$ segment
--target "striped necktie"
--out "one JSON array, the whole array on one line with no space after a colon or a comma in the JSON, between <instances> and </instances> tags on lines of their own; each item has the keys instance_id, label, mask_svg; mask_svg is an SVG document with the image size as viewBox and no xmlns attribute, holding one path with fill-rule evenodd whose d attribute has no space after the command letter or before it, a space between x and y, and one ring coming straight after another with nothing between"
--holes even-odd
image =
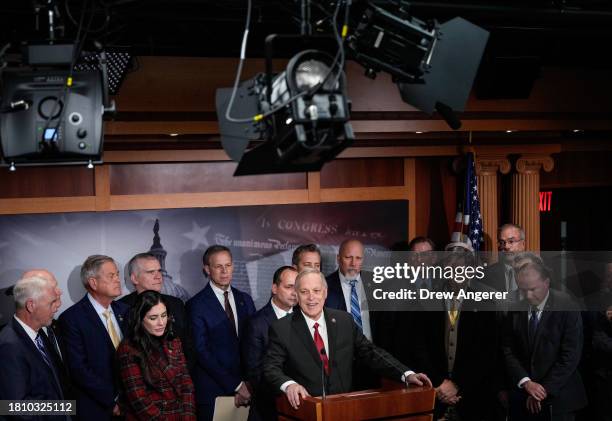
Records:
<instances>
[{"instance_id":1,"label":"striped necktie","mask_svg":"<svg viewBox=\"0 0 612 421\"><path fill-rule=\"evenodd\" d=\"M38 350L42 356L47 365L53 369L53 366L44 344L42 337L40 333L38 333L35 339L35 342Z\"/></svg>"},{"instance_id":2,"label":"striped necktie","mask_svg":"<svg viewBox=\"0 0 612 421\"><path fill-rule=\"evenodd\" d=\"M357 280L350 280L349 283L351 287L351 302L350 304L351 314L355 322L359 328L363 331L363 327L362 323L361 314L358 295L356 290L356 286Z\"/></svg>"}]
</instances>

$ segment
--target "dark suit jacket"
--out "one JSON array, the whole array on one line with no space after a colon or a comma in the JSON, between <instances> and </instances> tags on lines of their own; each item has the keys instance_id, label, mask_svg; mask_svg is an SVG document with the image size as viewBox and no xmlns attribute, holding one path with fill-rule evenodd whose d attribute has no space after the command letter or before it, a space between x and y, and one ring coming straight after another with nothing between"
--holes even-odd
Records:
<instances>
[{"instance_id":1,"label":"dark suit jacket","mask_svg":"<svg viewBox=\"0 0 612 421\"><path fill-rule=\"evenodd\" d=\"M205 288L187 302L187 312L191 322L194 342L197 355L197 361L193 374L196 393L196 398L198 405L213 405L217 396L224 396L233 395L236 388L244 378L244 374L241 365L239 341L235 333L235 329L214 293L209 283ZM243 336L247 320L255 311L253 300L249 295L232 287L232 291L236 306L239 338Z\"/></svg>"},{"instance_id":2,"label":"dark suit jacket","mask_svg":"<svg viewBox=\"0 0 612 421\"><path fill-rule=\"evenodd\" d=\"M141 357L138 352L129 341L123 341L117 351L124 402L124 406L127 420L158 419L168 421L195 421L196 410L193 384L188 372L185 358L183 353L180 339L176 338L171 341L164 341L163 348L163 358L159 351L146 356L150 377L150 383L146 382L140 362Z\"/></svg>"},{"instance_id":3,"label":"dark suit jacket","mask_svg":"<svg viewBox=\"0 0 612 421\"><path fill-rule=\"evenodd\" d=\"M180 339L182 343L183 352L186 358L189 370L191 370L195 365L196 358L191 335L191 329L184 304L182 300L176 297L165 294L161 294L168 306L168 311L173 319L174 332ZM119 301L124 303L131 308L134 304L138 295L136 290L128 295L121 298Z\"/></svg>"},{"instance_id":4,"label":"dark suit jacket","mask_svg":"<svg viewBox=\"0 0 612 421\"><path fill-rule=\"evenodd\" d=\"M254 393L254 403L250 409L249 420L267 420L276 419L275 403L273 399L273 394L269 387L263 380L263 360L269 343L268 334L270 325L278 319L270 302L269 302L248 321L245 333L241 341L242 360L246 373L246 379L251 386Z\"/></svg>"},{"instance_id":5,"label":"dark suit jacket","mask_svg":"<svg viewBox=\"0 0 612 421\"><path fill-rule=\"evenodd\" d=\"M593 354L593 360L592 365L596 374L605 378L610 379L610 390L612 390L612 321L608 320L604 312L600 312L595 315L594 320L594 324L592 340Z\"/></svg>"},{"instance_id":6,"label":"dark suit jacket","mask_svg":"<svg viewBox=\"0 0 612 421\"><path fill-rule=\"evenodd\" d=\"M397 327L397 313L392 311L374 311L370 309L377 305L381 305L372 300L372 290L380 286L372 281L372 273L362 271L360 274L364 289L369 305L369 316L372 341L378 346L386 350L391 352L395 351L395 330ZM338 270L325 277L328 284L328 294L325 305L326 307L341 310L350 313L350 303L346 303L342 289L341 283ZM354 368L355 375L354 380L354 386L358 389L365 389L376 388L380 386L379 379L367 366L356 361Z\"/></svg>"},{"instance_id":7,"label":"dark suit jacket","mask_svg":"<svg viewBox=\"0 0 612 421\"><path fill-rule=\"evenodd\" d=\"M559 414L576 411L586 405L586 395L580 375L577 370L583 346L583 329L580 311L566 311L574 307L568 295L551 289L549 297L538 324L532 352L530 350L528 336L528 302L523 302L523 311L510 312L506 320L503 342L503 351L508 374L515 393L520 390L516 386L522 378L527 377L540 384L547 390L548 398L542 403L552 406L553 414Z\"/></svg>"},{"instance_id":8,"label":"dark suit jacket","mask_svg":"<svg viewBox=\"0 0 612 421\"><path fill-rule=\"evenodd\" d=\"M53 320L51 326L47 327L47 334L41 335L46 344L47 348L50 349L50 356L54 359L54 363L57 368L58 375L62 388L65 399L76 399L72 384L69 371L65 360L66 354L65 344L63 343L60 329L57 320ZM51 337L55 335L55 344Z\"/></svg>"},{"instance_id":9,"label":"dark suit jacket","mask_svg":"<svg viewBox=\"0 0 612 421\"><path fill-rule=\"evenodd\" d=\"M488 266L485 270L485 277L481 281L481 282L494 289L498 291L505 292L506 290L506 281L505 274L506 268L504 262L496 262L495 264Z\"/></svg>"},{"instance_id":10,"label":"dark suit jacket","mask_svg":"<svg viewBox=\"0 0 612 421\"><path fill-rule=\"evenodd\" d=\"M322 363L302 312L297 308L292 314L273 323L270 328L268 351L264 360L264 378L276 393L280 393L280 386L288 380L293 380L305 387L312 396L322 395ZM330 372L326 393L333 394L348 392L353 390L353 360L357 359L381 376L400 381L402 374L409 369L387 353L367 340L354 322L351 315L344 311L325 308L324 313L328 333Z\"/></svg>"},{"instance_id":11,"label":"dark suit jacket","mask_svg":"<svg viewBox=\"0 0 612 421\"><path fill-rule=\"evenodd\" d=\"M65 399L57 372L57 368L51 369L21 325L13 317L0 333L0 400L54 400ZM30 420L67 420L66 416L32 416L15 417L15 419Z\"/></svg>"},{"instance_id":12,"label":"dark suit jacket","mask_svg":"<svg viewBox=\"0 0 612 421\"><path fill-rule=\"evenodd\" d=\"M86 420L109 420L119 392L119 377L117 371L115 355L115 349L106 328L86 295L85 297L62 313L59 319L62 337L66 349L65 357L72 379L77 401L77 408L78 418ZM111 305L116 318L124 335L127 331L127 313L129 308L123 303L115 301Z\"/></svg>"},{"instance_id":13,"label":"dark suit jacket","mask_svg":"<svg viewBox=\"0 0 612 421\"><path fill-rule=\"evenodd\" d=\"M430 378L434 386L439 386L444 379L450 379L457 385L461 399L456 409L463 420L480 420L492 410L487 406L496 400L494 388L489 387L496 378L495 373L503 364L498 359L496 313L488 311L476 311L469 301L464 301L456 327L457 331L457 338L454 367L452 373L448 372L448 359L445 342L448 313L443 307L438 311L426 311L414 315L418 321L415 325L410 336L414 350L414 366L417 371L426 373Z\"/></svg>"},{"instance_id":14,"label":"dark suit jacket","mask_svg":"<svg viewBox=\"0 0 612 421\"><path fill-rule=\"evenodd\" d=\"M372 334L372 341L378 346L388 350L392 349L392 339L394 335L395 320L393 312L387 311L375 311L369 310L370 320L370 326ZM326 277L328 288L328 295L325 303L325 307L350 312L350 303L346 303L343 293L340 278L337 270ZM372 273L363 271L360 273L367 299L370 303L371 291L378 286L372 282Z\"/></svg>"}]
</instances>

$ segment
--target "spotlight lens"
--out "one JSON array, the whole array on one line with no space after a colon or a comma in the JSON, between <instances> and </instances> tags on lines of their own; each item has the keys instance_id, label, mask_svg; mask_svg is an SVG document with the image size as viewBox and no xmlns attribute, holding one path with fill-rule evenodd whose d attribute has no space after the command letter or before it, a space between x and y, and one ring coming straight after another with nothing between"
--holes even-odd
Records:
<instances>
[{"instance_id":1,"label":"spotlight lens","mask_svg":"<svg viewBox=\"0 0 612 421\"><path fill-rule=\"evenodd\" d=\"M318 84L322 83L330 70L326 64L320 61L311 59L304 61L298 65L295 75L297 88L301 91L307 90L312 88ZM325 87L330 88L326 85L333 83L333 76L329 77Z\"/></svg>"}]
</instances>

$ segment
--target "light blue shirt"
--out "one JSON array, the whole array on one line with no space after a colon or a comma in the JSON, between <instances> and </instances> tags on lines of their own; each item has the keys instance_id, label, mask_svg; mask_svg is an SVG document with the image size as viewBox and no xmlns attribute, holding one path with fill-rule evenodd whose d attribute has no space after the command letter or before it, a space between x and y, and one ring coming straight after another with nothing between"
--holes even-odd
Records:
<instances>
[{"instance_id":1,"label":"light blue shirt","mask_svg":"<svg viewBox=\"0 0 612 421\"><path fill-rule=\"evenodd\" d=\"M363 333L368 340L372 341L372 335L367 301L365 292L360 275L353 279L357 280L355 285L359 302ZM351 286L348 278L345 277L340 270L338 270L339 278L348 313L351 313Z\"/></svg>"}]
</instances>

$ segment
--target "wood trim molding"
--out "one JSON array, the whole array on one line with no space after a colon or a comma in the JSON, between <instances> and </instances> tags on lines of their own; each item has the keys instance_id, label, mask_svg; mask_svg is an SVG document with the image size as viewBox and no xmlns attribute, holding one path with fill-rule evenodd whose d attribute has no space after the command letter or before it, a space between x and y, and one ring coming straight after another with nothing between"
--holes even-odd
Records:
<instances>
[{"instance_id":1,"label":"wood trim molding","mask_svg":"<svg viewBox=\"0 0 612 421\"><path fill-rule=\"evenodd\" d=\"M171 150L120 150L108 151L104 153L104 162L108 164L116 163L189 162L224 161L231 161L223 149L197 150L183 150L173 149ZM339 155L337 159L367 158L416 157L447 156L454 156L461 155L465 147L456 145L441 145L437 146L361 147L348 148ZM477 156L506 156L510 154L544 154L548 155L561 152L561 144L521 145L505 144L507 145L480 145L472 146Z\"/></svg>"},{"instance_id":2,"label":"wood trim molding","mask_svg":"<svg viewBox=\"0 0 612 421\"><path fill-rule=\"evenodd\" d=\"M189 162L212 161L229 161L231 160L224 150L219 149L213 150L148 150L136 151L132 150L124 151L110 151L104 152L103 159L105 163L133 163L172 162Z\"/></svg>"},{"instance_id":3,"label":"wood trim molding","mask_svg":"<svg viewBox=\"0 0 612 421\"><path fill-rule=\"evenodd\" d=\"M75 212L96 211L96 198L93 196L85 196L83 197L56 197L34 198L0 199L0 214L4 215L15 214L55 213L64 212Z\"/></svg>"},{"instance_id":4,"label":"wood trim molding","mask_svg":"<svg viewBox=\"0 0 612 421\"><path fill-rule=\"evenodd\" d=\"M497 132L505 130L524 131L549 131L572 130L577 127L586 128L590 130L612 130L612 122L608 119L520 119L516 118L500 119L484 119L462 120L462 131L490 131ZM161 135L175 133L186 135L204 134L209 135L219 135L219 129L217 121L195 121L186 120L182 121L110 121L104 123L104 130L107 135ZM451 132L452 130L443 120L429 119L410 119L386 120L351 120L352 128L356 134L370 133L415 132Z\"/></svg>"},{"instance_id":5,"label":"wood trim molding","mask_svg":"<svg viewBox=\"0 0 612 421\"><path fill-rule=\"evenodd\" d=\"M321 189L321 203L330 202L359 201L392 200L408 200L406 189L404 186L394 186L392 187L370 187L348 188L341 188Z\"/></svg>"}]
</instances>

